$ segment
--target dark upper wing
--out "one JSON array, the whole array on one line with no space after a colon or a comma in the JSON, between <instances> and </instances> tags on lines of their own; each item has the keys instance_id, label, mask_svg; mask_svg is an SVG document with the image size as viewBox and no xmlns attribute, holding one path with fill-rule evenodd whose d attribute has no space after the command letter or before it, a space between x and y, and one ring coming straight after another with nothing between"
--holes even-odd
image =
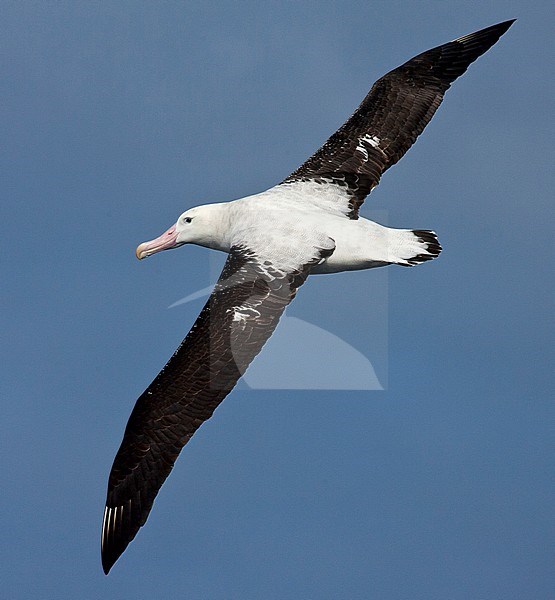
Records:
<instances>
[{"instance_id":1,"label":"dark upper wing","mask_svg":"<svg viewBox=\"0 0 555 600\"><path fill-rule=\"evenodd\" d=\"M323 146L282 183L293 183L299 181L316 181L320 183L333 183L347 189L350 197L350 218L358 218L358 209L366 196L379 183L382 173L401 159L434 115L451 83L466 71L470 64L489 49L512 24L511 20L484 29L422 53L387 74L377 81L355 112L341 128L333 134Z\"/></svg>"},{"instance_id":2,"label":"dark upper wing","mask_svg":"<svg viewBox=\"0 0 555 600\"><path fill-rule=\"evenodd\" d=\"M317 250L313 258L295 273L284 273L266 263L259 264L248 250L235 248L231 251L215 289L188 335L163 369L137 401L127 425L122 443L115 458L109 478L107 498L102 529L102 564L106 574L146 520L158 491L170 472L182 448L235 385L239 378L273 332L283 311L307 276L311 266L334 250Z\"/></svg>"}]
</instances>

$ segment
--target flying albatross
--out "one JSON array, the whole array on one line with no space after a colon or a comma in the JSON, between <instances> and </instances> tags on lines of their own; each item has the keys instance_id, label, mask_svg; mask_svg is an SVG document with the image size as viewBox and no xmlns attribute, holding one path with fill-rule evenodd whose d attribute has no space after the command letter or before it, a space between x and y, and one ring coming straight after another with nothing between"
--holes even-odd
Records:
<instances>
[{"instance_id":1,"label":"flying albatross","mask_svg":"<svg viewBox=\"0 0 555 600\"><path fill-rule=\"evenodd\" d=\"M435 113L450 85L512 25L513 19L459 38L414 57L378 80L352 116L303 164L279 184L262 193L225 203L200 206L186 211L163 235L136 248L139 260L160 251L191 243L229 253L222 272L210 297L184 341L135 404L110 473L101 536L102 565L107 574L147 519L157 494L172 468L181 450L231 390L273 332L283 312L310 274L365 269L392 264L413 266L437 257L442 249L433 231L393 229L359 217L359 209L367 195L377 186L383 173L402 158Z\"/></svg>"}]
</instances>

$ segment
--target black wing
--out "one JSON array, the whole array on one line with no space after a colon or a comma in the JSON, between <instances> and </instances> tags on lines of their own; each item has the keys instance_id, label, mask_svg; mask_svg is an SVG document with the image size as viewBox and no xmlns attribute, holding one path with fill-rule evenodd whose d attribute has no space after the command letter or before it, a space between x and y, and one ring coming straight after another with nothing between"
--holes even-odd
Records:
<instances>
[{"instance_id":1,"label":"black wing","mask_svg":"<svg viewBox=\"0 0 555 600\"><path fill-rule=\"evenodd\" d=\"M316 181L320 183L334 183L347 189L350 197L350 218L358 218L358 209L372 189L378 184L383 173L401 159L431 119L441 102L446 91L457 78L464 73L470 64L489 49L512 24L513 19L470 34L422 53L387 74L377 81L355 112L341 128L334 133L322 147L281 183L293 183L299 181Z\"/></svg>"},{"instance_id":2,"label":"black wing","mask_svg":"<svg viewBox=\"0 0 555 600\"><path fill-rule=\"evenodd\" d=\"M306 278L312 265L334 250L319 250L311 261L297 272L284 274L266 263L260 265L248 250L235 248L230 253L219 280L211 296L188 335L163 369L137 401L129 420L109 477L107 498L102 528L101 548L103 569L107 573L145 522L158 492L171 470L181 450L204 421L210 418L218 405L233 388L240 377L274 330L282 313Z\"/></svg>"}]
</instances>

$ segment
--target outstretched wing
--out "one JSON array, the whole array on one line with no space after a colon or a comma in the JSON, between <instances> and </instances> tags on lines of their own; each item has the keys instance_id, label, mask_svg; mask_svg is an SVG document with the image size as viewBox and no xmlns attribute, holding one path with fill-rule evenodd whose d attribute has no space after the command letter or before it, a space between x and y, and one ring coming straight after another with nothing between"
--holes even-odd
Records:
<instances>
[{"instance_id":1,"label":"outstretched wing","mask_svg":"<svg viewBox=\"0 0 555 600\"><path fill-rule=\"evenodd\" d=\"M122 443L115 458L109 478L107 498L102 528L101 548L103 569L107 573L147 519L157 493L170 472L181 450L204 421L210 418L218 405L233 388L240 377L274 330L282 313L306 278L312 265L333 253L332 246L326 249L314 249L313 254L300 268L286 273L266 261L261 261L246 248L233 248L212 294L188 335L163 369L137 401L127 425Z\"/></svg>"},{"instance_id":2,"label":"outstretched wing","mask_svg":"<svg viewBox=\"0 0 555 600\"><path fill-rule=\"evenodd\" d=\"M456 79L465 72L469 65L490 48L511 25L515 20L510 20L470 34L422 53L387 74L377 81L355 112L339 130L334 133L322 147L286 179L282 183L312 182L336 185L341 192L336 196L341 204L340 210L351 218L358 219L358 210L365 198L379 182L382 174L390 167L400 160L429 122L442 101L445 92Z\"/></svg>"}]
</instances>

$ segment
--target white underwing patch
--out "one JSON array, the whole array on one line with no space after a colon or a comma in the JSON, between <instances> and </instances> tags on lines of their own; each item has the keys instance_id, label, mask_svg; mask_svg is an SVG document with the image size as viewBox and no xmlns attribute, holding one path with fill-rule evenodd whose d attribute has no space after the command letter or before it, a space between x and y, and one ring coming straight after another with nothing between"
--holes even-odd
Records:
<instances>
[{"instance_id":1,"label":"white underwing patch","mask_svg":"<svg viewBox=\"0 0 555 600\"><path fill-rule=\"evenodd\" d=\"M381 140L378 136L367 134L360 138L356 150L364 155L364 161L368 160L368 151L365 145L367 144L375 148L379 147L379 144Z\"/></svg>"},{"instance_id":2,"label":"white underwing patch","mask_svg":"<svg viewBox=\"0 0 555 600\"><path fill-rule=\"evenodd\" d=\"M246 323L247 319L252 318L256 318L260 316L260 312L253 308L249 306L239 306L228 309L228 312L233 312L233 322L240 323Z\"/></svg>"},{"instance_id":3,"label":"white underwing patch","mask_svg":"<svg viewBox=\"0 0 555 600\"><path fill-rule=\"evenodd\" d=\"M365 161L368 160L368 152L365 147L360 144L359 144L356 149L356 150L360 152L364 155L364 159Z\"/></svg>"}]
</instances>

